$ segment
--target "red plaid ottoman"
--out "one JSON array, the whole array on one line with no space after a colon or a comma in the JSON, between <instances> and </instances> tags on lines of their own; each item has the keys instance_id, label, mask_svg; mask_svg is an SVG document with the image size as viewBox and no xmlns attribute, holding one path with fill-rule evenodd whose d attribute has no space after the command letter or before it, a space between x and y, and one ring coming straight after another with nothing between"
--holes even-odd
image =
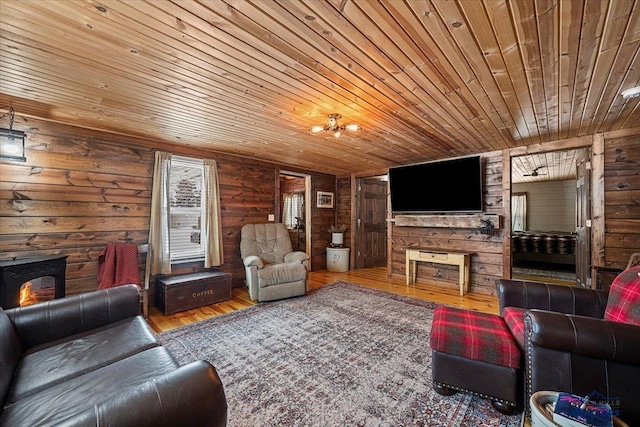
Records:
<instances>
[{"instance_id":1,"label":"red plaid ottoman","mask_svg":"<svg viewBox=\"0 0 640 427\"><path fill-rule=\"evenodd\" d=\"M503 318L495 315L442 306L435 309L430 337L430 342L433 356L432 373L434 388L439 394L450 395L458 391L468 392L490 399L494 408L502 413L513 414L522 411L524 391L523 385L522 354Z\"/></svg>"}]
</instances>

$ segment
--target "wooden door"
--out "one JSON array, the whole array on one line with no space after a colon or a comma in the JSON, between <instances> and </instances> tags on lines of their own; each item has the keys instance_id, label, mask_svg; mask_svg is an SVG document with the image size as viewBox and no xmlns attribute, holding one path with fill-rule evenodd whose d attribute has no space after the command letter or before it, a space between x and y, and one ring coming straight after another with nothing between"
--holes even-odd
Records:
<instances>
[{"instance_id":1,"label":"wooden door","mask_svg":"<svg viewBox=\"0 0 640 427\"><path fill-rule=\"evenodd\" d=\"M576 187L577 185L576 200L576 241L575 248L576 270L576 278L578 286L591 288L591 279L590 275L591 267L591 187L591 173L590 150L584 148L578 155L576 169L577 167Z\"/></svg>"},{"instance_id":2,"label":"wooden door","mask_svg":"<svg viewBox=\"0 0 640 427\"><path fill-rule=\"evenodd\" d=\"M355 268L363 268L387 266L387 234L386 230L387 202L387 181L380 177L358 178L357 185L357 197L356 210L357 220L356 243Z\"/></svg>"}]
</instances>

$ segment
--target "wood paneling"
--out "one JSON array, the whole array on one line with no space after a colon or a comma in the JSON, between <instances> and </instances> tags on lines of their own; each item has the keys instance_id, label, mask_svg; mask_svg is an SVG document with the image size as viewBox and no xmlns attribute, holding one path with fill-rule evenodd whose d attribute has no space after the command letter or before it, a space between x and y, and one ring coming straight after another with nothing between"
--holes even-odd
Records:
<instances>
[{"instance_id":1,"label":"wood paneling","mask_svg":"<svg viewBox=\"0 0 640 427\"><path fill-rule=\"evenodd\" d=\"M638 84L640 40L639 1L630 0L378 0L285 0L263 1L223 0L164 1L84 0L29 1L5 0L0 1L0 107L12 105L19 114L84 127L246 156L338 176L407 164L513 148L640 126L639 98L624 100L619 93ZM76 170L75 162L83 162L82 151L101 149L99 145L82 147L66 139L42 164L59 163L63 169ZM341 113L345 123L358 122L363 130L337 139L330 134L310 135L308 128L325 123L330 113ZM125 152L101 153L95 170L68 178L80 181L106 179L117 164L108 159L125 159ZM145 188L135 176L131 182L112 183L112 188ZM62 186L67 177L46 170ZM144 159L131 169L149 167L149 159ZM22 182L38 180L27 174Z\"/></svg>"},{"instance_id":2,"label":"wood paneling","mask_svg":"<svg viewBox=\"0 0 640 427\"><path fill-rule=\"evenodd\" d=\"M27 163L0 162L0 250L2 259L49 254L68 254L67 289L68 294L88 291L96 288L97 257L107 242L145 243L147 239L153 150L160 149L188 156L216 158L219 166L222 198L222 220L225 256L224 270L232 273L234 286L243 286L244 272L239 253L240 228L246 223L264 222L275 207L275 187L278 171L282 169L304 172L293 167L155 141L78 128L19 116L16 127L27 132ZM602 166L605 222L602 244L606 267L623 268L631 252L637 252L640 247L639 183L636 178L640 169L639 134L611 133L595 139L604 141ZM508 274L509 262L504 250L506 228L488 237L475 229L451 228L393 227L389 255L390 272L395 276L404 277L404 246L413 245L458 249L477 252L472 258L471 292L493 294L496 279ZM329 225L349 223L352 218L352 177L337 179L331 175L312 173L312 249L313 269L317 271L326 268L326 248L330 242ZM504 216L509 206L504 205L503 164L509 165L508 157L500 151L483 154L485 205L485 213ZM457 271L453 268L420 263L419 279L442 281L442 286L456 290ZM572 139L531 147L540 151L585 146L585 139ZM315 206L317 190L336 192L335 209L320 209ZM85 161L66 161L59 164L46 160L49 155L53 158L81 156ZM202 265L188 264L175 269L177 274L195 271ZM107 165L110 172L97 171L98 165ZM594 205L598 207L603 200L595 193ZM120 188L134 181L136 188ZM144 256L140 256L140 268L144 267Z\"/></svg>"},{"instance_id":3,"label":"wood paneling","mask_svg":"<svg viewBox=\"0 0 640 427\"><path fill-rule=\"evenodd\" d=\"M312 242L312 254L311 259L313 270L319 270L326 269L326 248L331 244L331 235L328 231L331 225L334 225L336 220L336 181L335 177L321 176L314 176L311 183L312 189L312 201L313 205L312 218L312 227L314 231ZM317 208L317 191L330 192L334 194L334 208Z\"/></svg>"},{"instance_id":4,"label":"wood paneling","mask_svg":"<svg viewBox=\"0 0 640 427\"><path fill-rule=\"evenodd\" d=\"M604 207L605 229L605 267L622 269L626 266L631 254L640 251L640 135L632 135L630 136L605 139L604 148Z\"/></svg>"},{"instance_id":5,"label":"wood paneling","mask_svg":"<svg viewBox=\"0 0 640 427\"><path fill-rule=\"evenodd\" d=\"M97 289L97 257L107 242L147 243L148 234L154 150L159 149L186 156L214 158L218 164L220 184L223 241L225 258L222 269L232 274L234 286L242 286L244 282L244 269L239 252L240 230L243 224L267 222L268 214L275 212L275 186L277 174L282 165L154 141L111 134L37 120L17 117L16 128L27 131L26 163L0 162L0 259L50 254L68 254L66 290L69 295ZM312 255L319 269L325 268L323 262L328 236L326 229L333 221L334 209L317 210L314 205L313 239L317 238ZM311 178L322 191L335 191L335 176L313 173ZM174 273L185 273L202 269L202 262L175 266ZM139 255L140 274L144 271L145 256Z\"/></svg>"},{"instance_id":6,"label":"wood paneling","mask_svg":"<svg viewBox=\"0 0 640 427\"><path fill-rule=\"evenodd\" d=\"M336 225L346 225L347 229L344 235L344 243L346 246L353 247L353 243L351 243L351 238L353 234L351 219L351 180L348 178L338 178L337 183L336 201L337 205L336 214ZM353 262L349 264L353 267Z\"/></svg>"},{"instance_id":7,"label":"wood paneling","mask_svg":"<svg viewBox=\"0 0 640 427\"><path fill-rule=\"evenodd\" d=\"M396 226L407 227L450 228L459 228L476 229L482 227L484 221L491 221L496 228L500 228L501 221L500 216L496 215L474 214L457 215L453 214L444 214L440 215L436 214L428 215L407 215L403 214L394 216Z\"/></svg>"},{"instance_id":8,"label":"wood paneling","mask_svg":"<svg viewBox=\"0 0 640 427\"><path fill-rule=\"evenodd\" d=\"M512 182L516 184L535 182L568 180L576 178L576 154L577 150L565 150L534 154L512 158L511 162Z\"/></svg>"},{"instance_id":9,"label":"wood paneling","mask_svg":"<svg viewBox=\"0 0 640 427\"><path fill-rule=\"evenodd\" d=\"M407 246L440 248L444 250L460 250L474 252L471 258L471 270L469 292L474 292L495 295L495 280L503 276L503 237L506 233L504 229L499 229L490 235L481 234L479 228L469 228L467 224L460 225L459 215L452 215L449 227L441 227L447 223L447 215L438 216L438 227L409 227L393 225L392 232L392 249L391 274L405 276L405 250ZM502 152L492 152L483 154L484 173L483 174L485 198L485 212L502 215ZM440 280L448 288L457 289L458 271L456 267L437 264L418 263L418 281L423 280L427 281Z\"/></svg>"}]
</instances>

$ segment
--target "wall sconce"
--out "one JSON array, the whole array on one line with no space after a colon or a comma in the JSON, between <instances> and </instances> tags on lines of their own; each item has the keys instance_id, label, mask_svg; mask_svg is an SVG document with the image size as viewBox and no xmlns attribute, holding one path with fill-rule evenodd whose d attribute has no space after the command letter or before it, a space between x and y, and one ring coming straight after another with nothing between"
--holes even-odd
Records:
<instances>
[{"instance_id":1,"label":"wall sconce","mask_svg":"<svg viewBox=\"0 0 640 427\"><path fill-rule=\"evenodd\" d=\"M328 114L329 119L326 125L316 125L311 127L310 132L313 134L317 134L321 132L329 132L333 133L334 137L339 138L342 131L346 130L350 132L357 132L361 129L360 125L354 123L354 124L343 125L338 122L343 117L339 114Z\"/></svg>"},{"instance_id":2,"label":"wall sconce","mask_svg":"<svg viewBox=\"0 0 640 427\"><path fill-rule=\"evenodd\" d=\"M21 131L12 130L15 115L13 107L9 107L8 111L0 117L0 119L9 116L9 128L0 128L0 159L3 159L17 161L26 162L25 151L25 133Z\"/></svg>"}]
</instances>

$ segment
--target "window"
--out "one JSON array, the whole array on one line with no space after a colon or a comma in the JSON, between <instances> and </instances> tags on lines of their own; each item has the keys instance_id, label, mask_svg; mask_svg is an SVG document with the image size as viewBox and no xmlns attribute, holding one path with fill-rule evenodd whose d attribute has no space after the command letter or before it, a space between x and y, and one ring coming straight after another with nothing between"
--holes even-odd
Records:
<instances>
[{"instance_id":1,"label":"window","mask_svg":"<svg viewBox=\"0 0 640 427\"><path fill-rule=\"evenodd\" d=\"M283 222L286 227L290 229L296 229L300 227L300 223L304 223L304 192L294 192L292 193L285 193L283 196Z\"/></svg>"},{"instance_id":2,"label":"window","mask_svg":"<svg viewBox=\"0 0 640 427\"><path fill-rule=\"evenodd\" d=\"M205 254L204 247L201 241L201 229L204 203L203 198L203 164L202 160L173 156L171 166L169 187L170 207L170 228L169 232L170 258L172 262L179 261L202 260Z\"/></svg>"},{"instance_id":3,"label":"window","mask_svg":"<svg viewBox=\"0 0 640 427\"><path fill-rule=\"evenodd\" d=\"M220 194L218 182L218 170L216 161L212 159L192 159L174 156L166 152L156 151L151 202L147 259L147 272L145 276L145 287L148 287L148 276L159 274L171 274L171 263L183 261L204 261L204 269L224 264L223 241L221 222Z\"/></svg>"}]
</instances>

